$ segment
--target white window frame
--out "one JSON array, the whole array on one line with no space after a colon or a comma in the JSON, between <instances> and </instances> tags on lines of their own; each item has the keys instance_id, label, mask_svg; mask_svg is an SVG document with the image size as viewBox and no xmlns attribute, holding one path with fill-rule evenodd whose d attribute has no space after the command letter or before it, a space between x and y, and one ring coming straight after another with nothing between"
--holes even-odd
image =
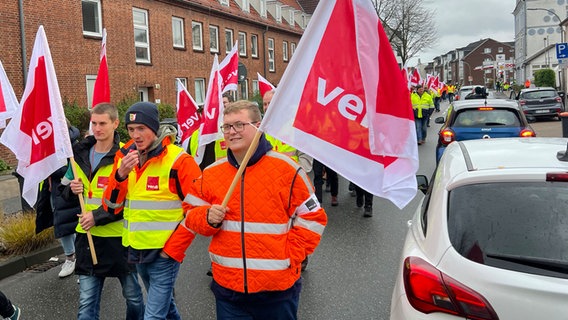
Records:
<instances>
[{"instance_id":1,"label":"white window frame","mask_svg":"<svg viewBox=\"0 0 568 320\"><path fill-rule=\"evenodd\" d=\"M286 62L289 60L288 49L288 43L287 41L283 41L283 61Z\"/></svg>"},{"instance_id":2,"label":"white window frame","mask_svg":"<svg viewBox=\"0 0 568 320\"><path fill-rule=\"evenodd\" d=\"M491 48L484 48L484 52L482 53L491 53Z\"/></svg>"},{"instance_id":3,"label":"white window frame","mask_svg":"<svg viewBox=\"0 0 568 320\"><path fill-rule=\"evenodd\" d=\"M260 94L259 85L259 81L257 80L252 80L252 88L253 96L258 95L256 94Z\"/></svg>"},{"instance_id":4,"label":"white window frame","mask_svg":"<svg viewBox=\"0 0 568 320\"><path fill-rule=\"evenodd\" d=\"M234 43L234 34L232 29L225 29L225 34L226 42L225 40L226 46L226 53L230 53L231 50Z\"/></svg>"},{"instance_id":5,"label":"white window frame","mask_svg":"<svg viewBox=\"0 0 568 320\"><path fill-rule=\"evenodd\" d=\"M268 43L267 41L268 49L268 68L270 72L275 72L275 68L274 43L274 39L272 38L268 38Z\"/></svg>"},{"instance_id":6,"label":"white window frame","mask_svg":"<svg viewBox=\"0 0 568 320\"><path fill-rule=\"evenodd\" d=\"M239 31L238 34L239 56L247 56L247 34L244 32Z\"/></svg>"},{"instance_id":7,"label":"white window frame","mask_svg":"<svg viewBox=\"0 0 568 320\"><path fill-rule=\"evenodd\" d=\"M184 25L184 21L182 18L176 17L172 17L172 27L173 47L176 48L181 48L181 49L185 48L185 44ZM179 33L179 42L177 42L176 37L176 33Z\"/></svg>"},{"instance_id":8,"label":"white window frame","mask_svg":"<svg viewBox=\"0 0 568 320\"><path fill-rule=\"evenodd\" d=\"M217 26L211 25L209 26L210 46L210 52L215 53L219 53L219 27Z\"/></svg>"},{"instance_id":9,"label":"white window frame","mask_svg":"<svg viewBox=\"0 0 568 320\"><path fill-rule=\"evenodd\" d=\"M137 63L151 63L150 44L149 30L148 19L148 11L143 9L133 8L133 16L141 13L144 17L144 24L136 24L134 17L133 18L135 49L145 49L147 52L148 59L140 58L135 54ZM147 42L136 41L136 30L145 32Z\"/></svg>"},{"instance_id":10,"label":"white window frame","mask_svg":"<svg viewBox=\"0 0 568 320\"><path fill-rule=\"evenodd\" d=\"M249 97L248 90L248 79L245 79L239 83L240 99L244 100L248 100L248 95Z\"/></svg>"},{"instance_id":11,"label":"white window frame","mask_svg":"<svg viewBox=\"0 0 568 320\"><path fill-rule=\"evenodd\" d=\"M203 51L203 23L196 21L192 21L192 44L193 50ZM198 33L199 39L196 39L196 35L195 31L198 30ZM194 28L198 27L197 28L197 29Z\"/></svg>"},{"instance_id":12,"label":"white window frame","mask_svg":"<svg viewBox=\"0 0 568 320\"><path fill-rule=\"evenodd\" d=\"M199 105L203 105L205 100L205 95L206 91L205 86L205 78L195 78L194 80L195 90L195 94L194 98L195 102Z\"/></svg>"},{"instance_id":13,"label":"white window frame","mask_svg":"<svg viewBox=\"0 0 568 320\"><path fill-rule=\"evenodd\" d=\"M229 6L229 0L219 0L220 4L225 6Z\"/></svg>"},{"instance_id":14,"label":"white window frame","mask_svg":"<svg viewBox=\"0 0 568 320\"><path fill-rule=\"evenodd\" d=\"M267 5L266 0L259 0L259 5L260 7L259 12L261 17L266 18L267 18Z\"/></svg>"},{"instance_id":15,"label":"white window frame","mask_svg":"<svg viewBox=\"0 0 568 320\"><path fill-rule=\"evenodd\" d=\"M277 22L281 23L282 21L282 7L280 5L276 4L275 7L276 16L275 18Z\"/></svg>"},{"instance_id":16,"label":"white window frame","mask_svg":"<svg viewBox=\"0 0 568 320\"><path fill-rule=\"evenodd\" d=\"M186 89L187 89L187 83L188 79L184 77L180 78L177 77L175 78L174 87L176 90L177 92L177 82L178 80L183 84Z\"/></svg>"},{"instance_id":17,"label":"white window frame","mask_svg":"<svg viewBox=\"0 0 568 320\"><path fill-rule=\"evenodd\" d=\"M296 44L295 42L291 42L290 45L290 59L293 56L296 49Z\"/></svg>"},{"instance_id":18,"label":"white window frame","mask_svg":"<svg viewBox=\"0 0 568 320\"><path fill-rule=\"evenodd\" d=\"M89 110L91 110L93 106L92 105L93 98L94 92L94 86L96 81L97 75L86 75L86 83L87 101L87 105Z\"/></svg>"},{"instance_id":19,"label":"white window frame","mask_svg":"<svg viewBox=\"0 0 568 320\"><path fill-rule=\"evenodd\" d=\"M258 58L258 35L254 34L251 34L251 57Z\"/></svg>"},{"instance_id":20,"label":"white window frame","mask_svg":"<svg viewBox=\"0 0 568 320\"><path fill-rule=\"evenodd\" d=\"M289 22L290 26L294 26L295 24L295 14L293 9L290 9L289 12Z\"/></svg>"},{"instance_id":21,"label":"white window frame","mask_svg":"<svg viewBox=\"0 0 568 320\"><path fill-rule=\"evenodd\" d=\"M85 4L93 4L96 6L95 13L95 17L90 17L94 22L94 27L98 30L93 31L85 30L85 19L86 21L85 13L82 7L83 31L83 35L99 37L102 37L102 21L101 4L101 0L81 0L82 6Z\"/></svg>"},{"instance_id":22,"label":"white window frame","mask_svg":"<svg viewBox=\"0 0 568 320\"><path fill-rule=\"evenodd\" d=\"M242 11L246 12L250 12L250 5L249 0L240 0L241 4Z\"/></svg>"}]
</instances>

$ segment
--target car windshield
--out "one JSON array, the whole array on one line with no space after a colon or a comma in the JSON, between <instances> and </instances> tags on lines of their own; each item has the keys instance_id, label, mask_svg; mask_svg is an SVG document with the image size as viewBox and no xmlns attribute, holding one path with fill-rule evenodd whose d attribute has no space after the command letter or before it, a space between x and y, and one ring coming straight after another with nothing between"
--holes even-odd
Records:
<instances>
[{"instance_id":1,"label":"car windshield","mask_svg":"<svg viewBox=\"0 0 568 320\"><path fill-rule=\"evenodd\" d=\"M454 248L463 256L475 262L506 269L551 276L568 277L568 184L560 182L525 183L489 183L463 186L450 191L448 209L448 229L450 240Z\"/></svg>"},{"instance_id":2,"label":"car windshield","mask_svg":"<svg viewBox=\"0 0 568 320\"><path fill-rule=\"evenodd\" d=\"M541 90L537 91L532 91L526 92L523 94L523 98L526 99L534 99L553 98L557 96L557 95L556 91L552 90Z\"/></svg>"},{"instance_id":3,"label":"car windshield","mask_svg":"<svg viewBox=\"0 0 568 320\"><path fill-rule=\"evenodd\" d=\"M480 109L466 109L457 113L453 126L456 127L472 127L497 126L516 127L520 126L520 121L516 114L510 110L504 109L478 110Z\"/></svg>"}]
</instances>

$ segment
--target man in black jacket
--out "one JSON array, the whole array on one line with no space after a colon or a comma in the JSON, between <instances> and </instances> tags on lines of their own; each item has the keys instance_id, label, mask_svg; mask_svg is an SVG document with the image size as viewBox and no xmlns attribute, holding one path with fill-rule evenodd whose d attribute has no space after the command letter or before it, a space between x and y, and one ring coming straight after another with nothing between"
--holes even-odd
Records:
<instances>
[{"instance_id":1,"label":"man in black jacket","mask_svg":"<svg viewBox=\"0 0 568 320\"><path fill-rule=\"evenodd\" d=\"M91 123L93 135L87 137L75 145L73 149L77 165L76 169L77 177L69 169L61 184L65 186L63 195L69 199L76 198L78 194L84 194L85 212L81 215L77 226L76 253L77 258L75 273L79 275L80 285L80 295L78 319L98 319L101 296L104 283L106 277L117 277L121 283L127 307L126 314L126 319L143 319L144 311L144 302L135 267L127 263L125 256L125 249L122 245L122 214L117 215L106 212L102 206L102 194L112 170L115 153L120 147L120 137L115 130L119 124L117 108L113 105L108 103L100 103L93 108L91 116ZM93 264L86 231L91 233L98 263Z\"/></svg>"}]
</instances>

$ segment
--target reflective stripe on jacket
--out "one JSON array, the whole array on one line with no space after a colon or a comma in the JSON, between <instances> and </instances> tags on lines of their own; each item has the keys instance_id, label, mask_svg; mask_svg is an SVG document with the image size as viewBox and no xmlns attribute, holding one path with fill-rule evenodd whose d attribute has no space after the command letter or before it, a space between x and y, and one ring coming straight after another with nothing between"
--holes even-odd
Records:
<instances>
[{"instance_id":1,"label":"reflective stripe on jacket","mask_svg":"<svg viewBox=\"0 0 568 320\"><path fill-rule=\"evenodd\" d=\"M170 191L169 184L169 175L172 167L177 158L184 152L181 148L168 143L162 161L148 163L144 171L137 177L135 170L131 171L128 178L128 192L124 206L124 226L122 244L137 249L161 249L179 223L183 218L182 204L178 194Z\"/></svg>"},{"instance_id":2,"label":"reflective stripe on jacket","mask_svg":"<svg viewBox=\"0 0 568 320\"><path fill-rule=\"evenodd\" d=\"M107 186L108 180L112 170L112 165L109 165L99 168L91 181L77 164L76 171L78 176L84 184L84 191L83 195L85 204L85 211L92 211L100 207L102 203L102 199L104 188ZM93 226L90 230L91 234L95 236L106 237L120 237L122 234L122 220L118 220L101 226ZM80 224L77 224L76 231L82 233L87 233L82 228Z\"/></svg>"},{"instance_id":3,"label":"reflective stripe on jacket","mask_svg":"<svg viewBox=\"0 0 568 320\"><path fill-rule=\"evenodd\" d=\"M423 115L422 110L424 109L428 109L434 107L433 100L431 96L431 95L426 92L424 92L421 96L416 93L411 93L411 98L412 108L417 111L417 117L422 119Z\"/></svg>"}]
</instances>

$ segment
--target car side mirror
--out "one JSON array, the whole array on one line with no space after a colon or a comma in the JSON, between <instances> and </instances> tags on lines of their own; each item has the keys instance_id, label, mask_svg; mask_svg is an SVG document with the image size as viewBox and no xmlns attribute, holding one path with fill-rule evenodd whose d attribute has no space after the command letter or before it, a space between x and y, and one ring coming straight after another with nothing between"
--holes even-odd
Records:
<instances>
[{"instance_id":1,"label":"car side mirror","mask_svg":"<svg viewBox=\"0 0 568 320\"><path fill-rule=\"evenodd\" d=\"M438 117L434 119L435 123L439 124L443 124L445 121L444 117Z\"/></svg>"},{"instance_id":2,"label":"car side mirror","mask_svg":"<svg viewBox=\"0 0 568 320\"><path fill-rule=\"evenodd\" d=\"M526 115L526 118L528 123L532 123L536 122L536 117L535 117L531 115Z\"/></svg>"},{"instance_id":3,"label":"car side mirror","mask_svg":"<svg viewBox=\"0 0 568 320\"><path fill-rule=\"evenodd\" d=\"M420 190L425 195L429 187L427 177L424 175L416 175L418 190Z\"/></svg>"}]
</instances>

